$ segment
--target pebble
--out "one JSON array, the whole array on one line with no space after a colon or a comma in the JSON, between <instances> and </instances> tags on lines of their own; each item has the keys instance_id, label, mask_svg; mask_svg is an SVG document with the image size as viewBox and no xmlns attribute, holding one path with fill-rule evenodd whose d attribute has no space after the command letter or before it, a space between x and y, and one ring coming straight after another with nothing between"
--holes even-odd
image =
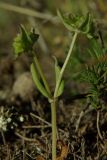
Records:
<instances>
[{"instance_id":1,"label":"pebble","mask_svg":"<svg viewBox=\"0 0 107 160\"><path fill-rule=\"evenodd\" d=\"M22 100L27 101L28 101L36 89L36 88L32 79L31 73L30 72L26 72L24 73L23 73L18 77L14 83L12 91L13 96L19 96Z\"/></svg>"}]
</instances>

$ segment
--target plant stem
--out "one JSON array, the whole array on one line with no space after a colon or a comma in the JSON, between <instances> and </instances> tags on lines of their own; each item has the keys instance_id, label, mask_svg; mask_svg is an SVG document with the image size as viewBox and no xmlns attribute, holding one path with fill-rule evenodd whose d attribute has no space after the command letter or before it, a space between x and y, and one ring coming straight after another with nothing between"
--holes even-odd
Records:
<instances>
[{"instance_id":1,"label":"plant stem","mask_svg":"<svg viewBox=\"0 0 107 160\"><path fill-rule=\"evenodd\" d=\"M30 8L19 7L15 5L10 4L8 3L0 2L0 8L7 10L16 12L22 14L34 17L42 19L51 20L52 21L53 16L48 14L42 13L34 10L28 9Z\"/></svg>"},{"instance_id":2,"label":"plant stem","mask_svg":"<svg viewBox=\"0 0 107 160\"><path fill-rule=\"evenodd\" d=\"M57 92L59 88L60 83L64 72L69 60L74 46L78 33L79 32L75 32L75 33L72 40L68 53L62 68L59 75L58 80L56 85L54 94L54 98L57 97Z\"/></svg>"},{"instance_id":3,"label":"plant stem","mask_svg":"<svg viewBox=\"0 0 107 160\"><path fill-rule=\"evenodd\" d=\"M101 111L97 110L97 128L98 134L101 140L103 140L103 138L100 130L99 123L100 116L100 112Z\"/></svg>"},{"instance_id":4,"label":"plant stem","mask_svg":"<svg viewBox=\"0 0 107 160\"><path fill-rule=\"evenodd\" d=\"M68 54L66 58L62 68L59 75L58 80L56 84L54 95L54 97L52 101L50 102L51 106L51 115L52 129L52 160L56 160L56 134L57 130L56 117L56 102L57 92L59 88L60 83L62 79L63 74L70 58L74 45L78 34L76 31L73 37L73 39L71 43L70 48L68 52Z\"/></svg>"},{"instance_id":5,"label":"plant stem","mask_svg":"<svg viewBox=\"0 0 107 160\"><path fill-rule=\"evenodd\" d=\"M54 99L50 102L51 106L51 115L52 129L52 160L56 160L56 136L57 130L56 117L56 99Z\"/></svg>"},{"instance_id":6,"label":"plant stem","mask_svg":"<svg viewBox=\"0 0 107 160\"><path fill-rule=\"evenodd\" d=\"M42 68L36 56L34 56L34 60L35 63L38 71L40 75L46 89L49 95L51 96L51 92L48 84L44 74L42 70ZM34 55L34 53L32 54Z\"/></svg>"}]
</instances>

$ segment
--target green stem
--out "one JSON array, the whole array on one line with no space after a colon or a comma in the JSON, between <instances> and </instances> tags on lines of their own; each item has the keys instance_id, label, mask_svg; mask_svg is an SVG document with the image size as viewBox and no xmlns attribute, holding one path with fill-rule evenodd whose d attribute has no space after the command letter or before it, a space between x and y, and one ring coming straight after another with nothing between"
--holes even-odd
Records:
<instances>
[{"instance_id":1,"label":"green stem","mask_svg":"<svg viewBox=\"0 0 107 160\"><path fill-rule=\"evenodd\" d=\"M42 68L36 56L34 56L34 61L36 65L38 71L40 75L46 89L49 95L51 96L51 92L48 84L44 74L42 70ZM34 54L33 53L33 55L34 55Z\"/></svg>"},{"instance_id":2,"label":"green stem","mask_svg":"<svg viewBox=\"0 0 107 160\"><path fill-rule=\"evenodd\" d=\"M51 104L51 115L52 129L52 160L56 160L56 136L57 130L56 117L56 99L54 99L50 102Z\"/></svg>"},{"instance_id":3,"label":"green stem","mask_svg":"<svg viewBox=\"0 0 107 160\"><path fill-rule=\"evenodd\" d=\"M75 33L72 40L69 51L68 52L67 56L64 63L59 75L58 80L56 85L54 94L54 98L57 97L57 92L59 88L60 83L62 79L63 74L67 65L69 60L74 46L78 33L79 32L75 32Z\"/></svg>"}]
</instances>

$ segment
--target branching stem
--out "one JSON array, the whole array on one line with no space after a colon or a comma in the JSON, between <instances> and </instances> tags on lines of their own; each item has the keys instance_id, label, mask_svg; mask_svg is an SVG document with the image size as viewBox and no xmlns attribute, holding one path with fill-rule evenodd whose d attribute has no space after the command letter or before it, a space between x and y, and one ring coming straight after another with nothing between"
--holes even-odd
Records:
<instances>
[{"instance_id":1,"label":"branching stem","mask_svg":"<svg viewBox=\"0 0 107 160\"><path fill-rule=\"evenodd\" d=\"M61 80L62 80L63 74L67 65L69 60L74 46L78 33L79 32L75 32L75 33L72 40L69 51L68 52L67 56L64 63L59 75L59 77L55 88L54 97L55 99L57 96L57 94Z\"/></svg>"},{"instance_id":2,"label":"branching stem","mask_svg":"<svg viewBox=\"0 0 107 160\"><path fill-rule=\"evenodd\" d=\"M58 80L56 83L56 87L55 88L53 100L50 102L51 106L51 114L52 128L52 160L56 160L56 138L57 140L56 135L57 131L56 116L56 111L57 107L56 104L57 106L56 101L57 94L59 87L59 86L61 82L64 72L69 60L74 46L78 33L76 31L73 37L73 39L71 43L70 48L68 52L67 56L64 63L59 75Z\"/></svg>"}]
</instances>

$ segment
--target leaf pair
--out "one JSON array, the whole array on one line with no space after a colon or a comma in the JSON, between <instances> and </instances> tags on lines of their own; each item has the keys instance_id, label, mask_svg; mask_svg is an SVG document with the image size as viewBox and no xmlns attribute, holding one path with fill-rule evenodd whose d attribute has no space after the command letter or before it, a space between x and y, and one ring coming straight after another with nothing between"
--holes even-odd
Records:
<instances>
[{"instance_id":1,"label":"leaf pair","mask_svg":"<svg viewBox=\"0 0 107 160\"><path fill-rule=\"evenodd\" d=\"M72 32L77 32L81 33L86 34L86 35L88 38L92 38L95 37L95 28L92 17L88 12L86 16L76 16L69 14L70 15L65 15L61 12L63 11L58 10L58 15L62 21L66 28Z\"/></svg>"},{"instance_id":2,"label":"leaf pair","mask_svg":"<svg viewBox=\"0 0 107 160\"><path fill-rule=\"evenodd\" d=\"M39 36L38 34L35 34L34 30L31 32L27 32L25 28L23 28L25 27L21 25L20 29L21 31L20 32L14 40L13 45L15 52L15 56L17 57L24 52L26 52L31 51L34 44L37 40Z\"/></svg>"},{"instance_id":3,"label":"leaf pair","mask_svg":"<svg viewBox=\"0 0 107 160\"><path fill-rule=\"evenodd\" d=\"M45 88L40 81L39 75L35 65L33 62L31 65L31 72L33 80L37 88L42 94L43 95L48 98L50 98L50 96Z\"/></svg>"},{"instance_id":4,"label":"leaf pair","mask_svg":"<svg viewBox=\"0 0 107 160\"><path fill-rule=\"evenodd\" d=\"M32 63L31 66L31 71L33 80L37 88L42 94L43 95L49 99L51 98L51 96L48 92L44 85L40 82L39 73L38 75L39 71L37 70L37 66L34 65L36 64ZM54 56L55 62L55 70L56 84L57 84L60 73L61 70L59 66L56 58ZM63 93L64 87L64 80L61 80L57 93L56 97L58 97Z\"/></svg>"}]
</instances>

